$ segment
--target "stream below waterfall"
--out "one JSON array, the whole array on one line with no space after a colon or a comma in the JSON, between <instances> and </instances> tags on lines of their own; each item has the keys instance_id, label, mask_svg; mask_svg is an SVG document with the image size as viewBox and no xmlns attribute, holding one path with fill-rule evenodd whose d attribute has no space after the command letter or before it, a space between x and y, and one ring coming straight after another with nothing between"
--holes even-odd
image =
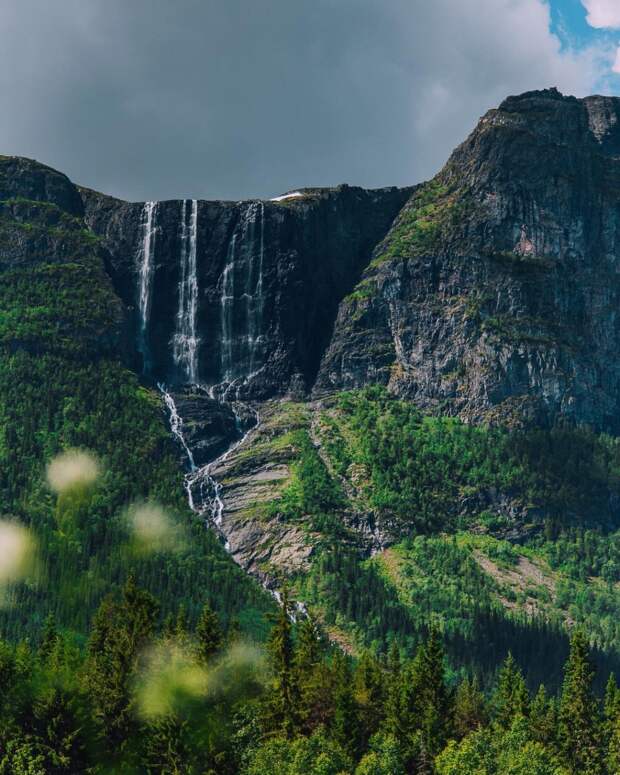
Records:
<instances>
[{"instance_id":1,"label":"stream below waterfall","mask_svg":"<svg viewBox=\"0 0 620 775\"><path fill-rule=\"evenodd\" d=\"M159 383L157 387L162 395L169 414L170 430L181 446L187 459L189 469L184 478L184 484L190 508L199 515L207 515L210 522L224 539L226 550L230 549L228 541L222 530L222 522L224 510L224 503L222 497L222 484L213 476L212 471L230 457L260 425L260 416L255 408L237 400L229 402L224 399L230 387L226 387L224 391L220 392L221 385L208 387L196 385L190 387L201 391L213 399L219 394L221 403L227 403L235 417L236 424L240 434L239 438L231 442L224 452L202 466L197 465L191 448L186 439L183 428L183 419L180 415L173 397L164 384ZM255 423L242 433L239 406L255 417Z\"/></svg>"},{"instance_id":2,"label":"stream below waterfall","mask_svg":"<svg viewBox=\"0 0 620 775\"><path fill-rule=\"evenodd\" d=\"M260 414L254 407L240 401L228 402L225 398L233 384L227 386L220 396L219 400L228 404L235 415L238 427L242 426L237 406L242 406L248 412L254 415L255 423L249 428L221 454L203 466L197 466L193 452L185 437L183 430L183 419L180 415L173 397L167 390L165 385L159 383L157 387L162 395L168 411L171 431L183 449L190 469L185 475L184 484L190 509L201 516L207 515L208 521L223 539L225 550L235 559L231 552L230 544L222 527L225 506L222 496L222 483L218 481L212 473L217 466L225 462L260 426ZM304 601L294 600L288 614L294 624L300 617L304 618L309 615ZM282 597L279 591L267 581L262 581L263 588L272 595L278 605L282 605ZM218 385L208 388L194 384L191 388L203 391L211 398L215 398L222 386ZM198 500L194 495L196 488L199 494Z\"/></svg>"}]
</instances>

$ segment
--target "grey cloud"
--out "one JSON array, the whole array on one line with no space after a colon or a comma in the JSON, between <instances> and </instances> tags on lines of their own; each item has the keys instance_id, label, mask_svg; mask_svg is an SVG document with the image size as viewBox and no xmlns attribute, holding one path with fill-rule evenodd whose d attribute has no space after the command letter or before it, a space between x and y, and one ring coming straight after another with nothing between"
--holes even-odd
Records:
<instances>
[{"instance_id":1,"label":"grey cloud","mask_svg":"<svg viewBox=\"0 0 620 775\"><path fill-rule=\"evenodd\" d=\"M433 175L484 112L510 93L553 85L569 93L586 94L598 81L598 56L608 56L606 51L560 52L559 43L548 31L548 10L542 0L194 0L7 0L0 6L0 91L3 116L0 122L0 153L31 156L62 170L79 183L127 198L236 198L273 195L297 186L348 183L370 186L410 184Z\"/></svg>"}]
</instances>

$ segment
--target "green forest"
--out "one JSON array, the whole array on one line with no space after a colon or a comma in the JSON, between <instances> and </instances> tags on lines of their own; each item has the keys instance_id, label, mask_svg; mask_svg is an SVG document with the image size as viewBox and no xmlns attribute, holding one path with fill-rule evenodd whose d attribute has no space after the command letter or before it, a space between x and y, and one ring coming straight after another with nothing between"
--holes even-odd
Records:
<instances>
[{"instance_id":1,"label":"green forest","mask_svg":"<svg viewBox=\"0 0 620 775\"><path fill-rule=\"evenodd\" d=\"M600 775L620 772L620 691L611 675L601 699L593 690L595 672L584 630L574 630L559 692L550 695L543 685L530 693L517 660L509 652L486 690L475 672L455 676L448 668L441 632L434 625L414 653L405 653L394 644L381 658L366 650L354 659L327 640L312 615L296 619L285 588L279 610L271 615L269 636L264 647L245 639L233 624L225 629L207 602L192 626L183 608L161 622L159 601L130 578L118 594L105 597L94 617L83 649L57 627L53 616L48 617L34 641L0 642L2 693L0 712L0 773L23 775L56 773L195 773L202 775L405 775L410 772L443 775Z\"/></svg>"}]
</instances>

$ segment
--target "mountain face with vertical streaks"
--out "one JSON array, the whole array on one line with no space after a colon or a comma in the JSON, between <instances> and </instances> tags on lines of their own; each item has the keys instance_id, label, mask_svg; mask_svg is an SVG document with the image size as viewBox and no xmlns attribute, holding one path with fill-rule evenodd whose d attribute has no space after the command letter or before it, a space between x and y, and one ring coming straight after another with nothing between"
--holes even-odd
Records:
<instances>
[{"instance_id":1,"label":"mountain face with vertical streaks","mask_svg":"<svg viewBox=\"0 0 620 775\"><path fill-rule=\"evenodd\" d=\"M395 188L372 191L343 186L335 189L304 189L297 195L273 201L215 202L182 200L151 203L125 203L82 189L87 224L102 240L108 252L108 265L112 281L130 313L145 376L169 384L232 385L235 396L260 398L291 392L301 396L310 391L329 341L340 301L355 287L377 242L384 236L411 191Z\"/></svg>"},{"instance_id":2,"label":"mountain face with vertical streaks","mask_svg":"<svg viewBox=\"0 0 620 775\"><path fill-rule=\"evenodd\" d=\"M620 99L608 97L572 98L552 89L509 98L484 116L472 134L453 153L443 170L431 181L418 188L376 250L358 286L341 305L332 340L324 356L315 389L318 394L382 382L391 392L432 411L449 412L476 422L485 420L550 425L561 418L617 433L620 429L620 317Z\"/></svg>"}]
</instances>

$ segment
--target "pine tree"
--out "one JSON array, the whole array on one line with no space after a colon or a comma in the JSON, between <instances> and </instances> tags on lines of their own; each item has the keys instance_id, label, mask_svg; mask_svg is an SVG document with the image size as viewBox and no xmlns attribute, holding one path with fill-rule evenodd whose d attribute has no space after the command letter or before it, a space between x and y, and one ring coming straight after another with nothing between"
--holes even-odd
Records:
<instances>
[{"instance_id":1,"label":"pine tree","mask_svg":"<svg viewBox=\"0 0 620 775\"><path fill-rule=\"evenodd\" d=\"M196 626L196 655L198 659L202 664L206 664L215 656L219 653L223 645L224 639L217 615L212 610L208 603L205 603Z\"/></svg>"},{"instance_id":2,"label":"pine tree","mask_svg":"<svg viewBox=\"0 0 620 775\"><path fill-rule=\"evenodd\" d=\"M498 684L493 698L494 720L502 727L508 730L516 716L527 716L529 707L529 694L521 671L510 651L499 673Z\"/></svg>"},{"instance_id":3,"label":"pine tree","mask_svg":"<svg viewBox=\"0 0 620 775\"><path fill-rule=\"evenodd\" d=\"M385 716L384 728L386 733L394 735L397 739L402 740L404 736L404 731L402 727L403 713L402 715L403 697L403 679L399 647L394 640L390 647L387 660L386 691Z\"/></svg>"},{"instance_id":4,"label":"pine tree","mask_svg":"<svg viewBox=\"0 0 620 775\"><path fill-rule=\"evenodd\" d=\"M558 731L560 748L569 767L582 775L600 775L602 771L601 740L601 724L596 701L592 692L594 671L590 662L588 644L584 633L580 630L576 630L571 639L570 654L564 669L565 675L560 702Z\"/></svg>"},{"instance_id":5,"label":"pine tree","mask_svg":"<svg viewBox=\"0 0 620 775\"><path fill-rule=\"evenodd\" d=\"M313 615L309 614L303 618L299 624L297 632L297 643L295 651L295 666L298 673L302 674L310 671L319 663L325 652L325 645L323 635Z\"/></svg>"},{"instance_id":6,"label":"pine tree","mask_svg":"<svg viewBox=\"0 0 620 775\"><path fill-rule=\"evenodd\" d=\"M153 632L159 609L157 601L147 592L138 588L131 577L123 588L121 601L108 598L103 601L94 618L88 646L85 681L95 717L105 738L115 747L121 748L133 737L138 738L131 711L131 684L139 655Z\"/></svg>"},{"instance_id":7,"label":"pine tree","mask_svg":"<svg viewBox=\"0 0 620 775\"><path fill-rule=\"evenodd\" d=\"M276 729L280 729L287 737L292 737L296 724L296 705L297 693L294 678L294 652L291 621L292 607L289 600L288 592L285 587L282 592L281 603L269 638L268 649L273 672L273 681L270 695L269 721Z\"/></svg>"},{"instance_id":8,"label":"pine tree","mask_svg":"<svg viewBox=\"0 0 620 775\"><path fill-rule=\"evenodd\" d=\"M182 603L178 610L174 628L174 637L177 644L182 647L186 645L189 639L187 615L185 607Z\"/></svg>"},{"instance_id":9,"label":"pine tree","mask_svg":"<svg viewBox=\"0 0 620 775\"><path fill-rule=\"evenodd\" d=\"M472 680L468 678L464 679L457 688L454 705L454 732L457 738L461 739L471 732L480 728L488 722L485 699L479 687L478 680L475 676Z\"/></svg>"},{"instance_id":10,"label":"pine tree","mask_svg":"<svg viewBox=\"0 0 620 775\"><path fill-rule=\"evenodd\" d=\"M431 627L426 643L420 646L413 661L404 672L401 683L400 704L399 716L391 732L395 733L403 748L404 757L409 767L416 767L419 772L431 772L434 758L444 745L452 725L452 703L445 679L444 653L441 639L437 628Z\"/></svg>"},{"instance_id":11,"label":"pine tree","mask_svg":"<svg viewBox=\"0 0 620 775\"><path fill-rule=\"evenodd\" d=\"M336 651L334 656L333 669L335 680L334 703L334 715L332 725L332 735L335 741L353 758L357 758L361 743L361 729L359 713L353 690L353 677L349 658L342 651Z\"/></svg>"},{"instance_id":12,"label":"pine tree","mask_svg":"<svg viewBox=\"0 0 620 775\"><path fill-rule=\"evenodd\" d=\"M617 716L610 730L610 737L607 749L607 755L606 759L607 769L610 775L617 775L620 771L620 716Z\"/></svg>"},{"instance_id":13,"label":"pine tree","mask_svg":"<svg viewBox=\"0 0 620 775\"><path fill-rule=\"evenodd\" d=\"M604 701L604 734L606 742L609 743L616 725L616 722L620 714L620 693L613 672L609 677L606 687Z\"/></svg>"},{"instance_id":14,"label":"pine tree","mask_svg":"<svg viewBox=\"0 0 620 775\"><path fill-rule=\"evenodd\" d=\"M187 743L188 723L173 717L162 717L149 725L144 738L144 752L141 758L147 772L151 773L170 773L170 775L180 775L194 771L190 768L191 748Z\"/></svg>"},{"instance_id":15,"label":"pine tree","mask_svg":"<svg viewBox=\"0 0 620 775\"><path fill-rule=\"evenodd\" d=\"M33 706L35 727L39 738L46 748L47 756L53 772L65 773L83 772L87 759L87 748L84 736L84 723L83 714L76 713L76 704L71 692L61 687L51 686L35 699Z\"/></svg>"},{"instance_id":16,"label":"pine tree","mask_svg":"<svg viewBox=\"0 0 620 775\"><path fill-rule=\"evenodd\" d=\"M164 639L170 641L174 641L175 631L175 619L172 613L168 613L164 621L162 628L161 634Z\"/></svg>"},{"instance_id":17,"label":"pine tree","mask_svg":"<svg viewBox=\"0 0 620 775\"><path fill-rule=\"evenodd\" d=\"M546 746L554 745L556 741L557 717L557 710L556 703L553 698L548 698L545 687L541 684L531 704L529 712L529 728L532 739Z\"/></svg>"},{"instance_id":18,"label":"pine tree","mask_svg":"<svg viewBox=\"0 0 620 775\"><path fill-rule=\"evenodd\" d=\"M229 648L234 645L240 641L241 637L241 629L240 624L238 618L234 617L230 620L226 634L226 644Z\"/></svg>"},{"instance_id":19,"label":"pine tree","mask_svg":"<svg viewBox=\"0 0 620 775\"><path fill-rule=\"evenodd\" d=\"M326 707L326 699L331 693L331 678L325 668L323 660L326 650L325 639L315 619L309 614L301 620L298 627L297 640L294 657L294 682L298 692L298 704L297 715L300 726L304 733L309 734L321 723L325 723L327 718L332 715L330 708Z\"/></svg>"},{"instance_id":20,"label":"pine tree","mask_svg":"<svg viewBox=\"0 0 620 775\"><path fill-rule=\"evenodd\" d=\"M59 638L54 613L49 613L45 620L41 640L39 645L38 654L42 661L48 660L58 645Z\"/></svg>"},{"instance_id":21,"label":"pine tree","mask_svg":"<svg viewBox=\"0 0 620 775\"><path fill-rule=\"evenodd\" d=\"M379 728L384 718L386 693L385 676L381 666L377 659L365 650L361 656L355 671L354 683L356 700L360 710L363 743L366 744L370 738Z\"/></svg>"},{"instance_id":22,"label":"pine tree","mask_svg":"<svg viewBox=\"0 0 620 775\"><path fill-rule=\"evenodd\" d=\"M452 704L445 677L444 650L439 630L435 627L431 627L428 639L421 651L420 667L421 671L417 681L420 695L420 724L422 735L422 763L426 771L432 772L434 759L444 747L450 731L452 722Z\"/></svg>"}]
</instances>

